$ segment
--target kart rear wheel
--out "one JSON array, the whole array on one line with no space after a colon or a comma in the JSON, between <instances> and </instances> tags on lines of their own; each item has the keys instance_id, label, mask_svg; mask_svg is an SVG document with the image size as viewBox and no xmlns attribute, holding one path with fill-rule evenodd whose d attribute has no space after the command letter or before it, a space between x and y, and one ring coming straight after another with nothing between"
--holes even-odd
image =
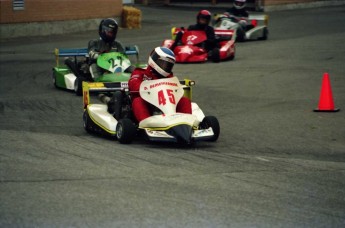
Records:
<instances>
[{"instance_id":1,"label":"kart rear wheel","mask_svg":"<svg viewBox=\"0 0 345 228\"><path fill-rule=\"evenodd\" d=\"M212 53L211 57L212 61L216 63L220 62L220 52L219 48L214 48L212 51Z\"/></svg>"},{"instance_id":2,"label":"kart rear wheel","mask_svg":"<svg viewBox=\"0 0 345 228\"><path fill-rule=\"evenodd\" d=\"M73 59L69 58L66 58L64 62L66 66L68 66L69 69L78 77L80 76L79 73L78 69L75 62L74 63Z\"/></svg>"},{"instance_id":3,"label":"kart rear wheel","mask_svg":"<svg viewBox=\"0 0 345 228\"><path fill-rule=\"evenodd\" d=\"M75 79L74 86L74 90L77 96L81 96L82 94L82 85L83 81L85 81L87 80L83 77L78 77Z\"/></svg>"},{"instance_id":4,"label":"kart rear wheel","mask_svg":"<svg viewBox=\"0 0 345 228\"><path fill-rule=\"evenodd\" d=\"M233 55L232 55L227 59L231 61L235 59L236 47L234 47L234 51Z\"/></svg>"},{"instance_id":5,"label":"kart rear wheel","mask_svg":"<svg viewBox=\"0 0 345 228\"><path fill-rule=\"evenodd\" d=\"M235 59L235 53L233 56L232 54L229 58L230 61Z\"/></svg>"},{"instance_id":6,"label":"kart rear wheel","mask_svg":"<svg viewBox=\"0 0 345 228\"><path fill-rule=\"evenodd\" d=\"M240 42L244 42L245 41L245 37L246 35L244 29L240 26L239 26L236 32L237 34L236 41Z\"/></svg>"},{"instance_id":7,"label":"kart rear wheel","mask_svg":"<svg viewBox=\"0 0 345 228\"><path fill-rule=\"evenodd\" d=\"M122 112L123 97L123 93L120 91L115 91L109 103L108 104L108 111L111 113L115 113L113 114L115 119L118 120L121 118Z\"/></svg>"},{"instance_id":8,"label":"kart rear wheel","mask_svg":"<svg viewBox=\"0 0 345 228\"><path fill-rule=\"evenodd\" d=\"M121 144L129 144L132 142L136 135L136 128L132 121L130 119L126 118L119 120L116 127L116 136L118 140Z\"/></svg>"},{"instance_id":9,"label":"kart rear wheel","mask_svg":"<svg viewBox=\"0 0 345 228\"><path fill-rule=\"evenodd\" d=\"M202 129L206 129L210 127L211 127L214 133L214 135L207 141L213 141L211 142L217 141L218 138L220 133L220 126L217 118L213 116L205 116L201 123L200 122L200 126Z\"/></svg>"},{"instance_id":10,"label":"kart rear wheel","mask_svg":"<svg viewBox=\"0 0 345 228\"><path fill-rule=\"evenodd\" d=\"M264 28L263 32L263 36L258 39L260 40L267 40L268 38L268 29L266 28Z\"/></svg>"}]
</instances>

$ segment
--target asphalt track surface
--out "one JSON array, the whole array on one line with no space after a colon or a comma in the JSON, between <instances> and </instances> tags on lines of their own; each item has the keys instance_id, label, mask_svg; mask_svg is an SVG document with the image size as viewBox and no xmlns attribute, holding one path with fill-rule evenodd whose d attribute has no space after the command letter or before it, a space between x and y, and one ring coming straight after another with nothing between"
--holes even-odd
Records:
<instances>
[{"instance_id":1,"label":"asphalt track surface","mask_svg":"<svg viewBox=\"0 0 345 228\"><path fill-rule=\"evenodd\" d=\"M217 115L221 125L221 135L217 143L202 142L190 147L177 146L173 144L149 143L140 139L129 145L122 145L113 140L86 133L82 126L82 100L72 93L55 89L52 83L51 74L54 63L53 48L85 47L88 41L96 37L98 32L91 32L1 41L0 114L0 227L344 227L345 223L345 22L345 6L277 12L270 12L270 40L237 44L236 60L221 63L185 64L175 65L176 76L195 80L194 99L208 115ZM149 52L169 36L171 26L186 26L194 22L195 11L171 8L143 8L143 25L141 30L120 29L118 37L124 44L137 44L141 49L141 61L146 61ZM323 72L329 72L333 91L334 102L342 111L335 113L316 113L312 111L318 104Z\"/></svg>"}]
</instances>

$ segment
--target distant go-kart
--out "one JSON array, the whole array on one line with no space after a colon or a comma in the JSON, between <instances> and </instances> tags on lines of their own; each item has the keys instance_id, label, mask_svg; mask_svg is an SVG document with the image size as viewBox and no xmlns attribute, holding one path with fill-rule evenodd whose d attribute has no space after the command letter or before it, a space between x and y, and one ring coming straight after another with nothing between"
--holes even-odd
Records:
<instances>
[{"instance_id":1,"label":"distant go-kart","mask_svg":"<svg viewBox=\"0 0 345 228\"><path fill-rule=\"evenodd\" d=\"M87 132L94 132L109 136L115 136L121 144L126 144L131 143L140 131L151 141L155 141L172 142L184 144L190 144L197 141L217 141L220 131L219 123L216 117L212 116L205 116L202 111L196 103L192 102L192 114L180 113L176 112L176 107L182 96L191 97L191 86L194 85L194 81L186 80L180 81L175 77L156 80L151 80L143 81L140 87L140 96L151 105L152 116L145 119L138 123L134 119L132 111L131 100L128 90L128 84L124 82L114 83L93 83L83 82L83 86L84 116L83 114L84 127ZM90 103L90 92L94 91L101 92L99 96L103 104Z\"/></svg>"},{"instance_id":2,"label":"distant go-kart","mask_svg":"<svg viewBox=\"0 0 345 228\"><path fill-rule=\"evenodd\" d=\"M236 31L236 41L242 42L249 40L264 40L268 39L268 15L251 15L247 18L238 17L226 13L222 14L214 14L214 29L229 30Z\"/></svg>"},{"instance_id":3,"label":"distant go-kart","mask_svg":"<svg viewBox=\"0 0 345 228\"><path fill-rule=\"evenodd\" d=\"M172 30L172 39L168 39L163 41L163 46L169 48L173 45L176 36L179 32L183 33L181 41L176 47L174 51L176 62L182 63L205 62L210 59L214 62L217 62L225 60L231 60L235 58L235 41L233 38L234 31L230 30L220 29L215 30L216 39L218 47L215 48L209 52L205 48L205 42L207 39L206 33L203 31L190 31L183 28L177 28L173 27Z\"/></svg>"},{"instance_id":4,"label":"distant go-kart","mask_svg":"<svg viewBox=\"0 0 345 228\"><path fill-rule=\"evenodd\" d=\"M92 77L89 70L89 59L87 49L55 49L56 65L53 69L53 83L56 87L68 90L74 90L77 95L82 95L82 81L99 82L115 82L128 81L131 73L127 70L132 66L128 56L131 55L136 55L138 61L138 48L135 46L131 48L126 48L126 53L110 52L101 54L97 59L97 65L106 72L100 77L94 80ZM59 62L60 57L66 57L62 66ZM145 67L145 65L136 63L136 67ZM67 58L72 57L74 58Z\"/></svg>"}]
</instances>

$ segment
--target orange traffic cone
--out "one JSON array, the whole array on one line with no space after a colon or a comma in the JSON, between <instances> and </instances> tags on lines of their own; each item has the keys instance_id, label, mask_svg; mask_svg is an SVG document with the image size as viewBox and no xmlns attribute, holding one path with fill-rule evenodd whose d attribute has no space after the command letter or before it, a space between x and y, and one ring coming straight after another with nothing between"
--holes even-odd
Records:
<instances>
[{"instance_id":1,"label":"orange traffic cone","mask_svg":"<svg viewBox=\"0 0 345 228\"><path fill-rule=\"evenodd\" d=\"M324 73L323 77L321 90L319 104L317 109L314 109L315 112L335 112L339 111L339 109L335 109L334 104L331 86L330 82L329 75L328 73Z\"/></svg>"}]
</instances>

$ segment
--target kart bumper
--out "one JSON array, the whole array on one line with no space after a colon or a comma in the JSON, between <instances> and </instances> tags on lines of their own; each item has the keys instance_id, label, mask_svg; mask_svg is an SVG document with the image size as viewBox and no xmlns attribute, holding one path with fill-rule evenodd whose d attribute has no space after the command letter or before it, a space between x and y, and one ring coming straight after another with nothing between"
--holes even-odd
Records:
<instances>
[{"instance_id":1,"label":"kart bumper","mask_svg":"<svg viewBox=\"0 0 345 228\"><path fill-rule=\"evenodd\" d=\"M198 141L206 141L213 137L214 133L211 127L207 129L197 130L193 130L191 126L187 125L180 125L171 128L168 130L163 131L161 130L157 130L145 129L145 132L148 137L150 141L171 142L178 142L190 144L190 143Z\"/></svg>"}]
</instances>

